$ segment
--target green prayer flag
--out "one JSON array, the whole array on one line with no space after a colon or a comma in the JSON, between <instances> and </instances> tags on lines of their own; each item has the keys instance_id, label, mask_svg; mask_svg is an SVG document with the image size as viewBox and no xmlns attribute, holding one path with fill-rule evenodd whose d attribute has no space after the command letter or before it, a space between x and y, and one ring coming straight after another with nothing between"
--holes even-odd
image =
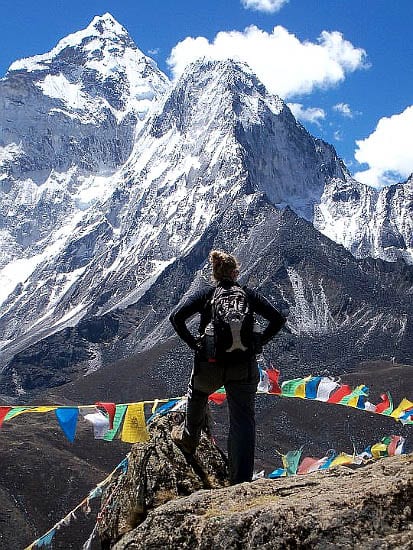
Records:
<instances>
[{"instance_id":1,"label":"green prayer flag","mask_svg":"<svg viewBox=\"0 0 413 550\"><path fill-rule=\"evenodd\" d=\"M10 420L16 416L29 409L30 409L30 407L22 406L16 406L18 407L13 407L6 415L4 419L4 421L6 421Z\"/></svg>"},{"instance_id":2,"label":"green prayer flag","mask_svg":"<svg viewBox=\"0 0 413 550\"><path fill-rule=\"evenodd\" d=\"M303 378L297 378L299 379L294 379L286 381L287 382L282 383L281 387L282 391L282 396L291 397L296 397L295 392L296 388L302 384L303 384L304 380Z\"/></svg>"},{"instance_id":3,"label":"green prayer flag","mask_svg":"<svg viewBox=\"0 0 413 550\"><path fill-rule=\"evenodd\" d=\"M291 476L296 475L302 452L301 448L300 450L290 451L286 453L288 454L282 456L283 465L287 472L287 476Z\"/></svg>"},{"instance_id":4,"label":"green prayer flag","mask_svg":"<svg viewBox=\"0 0 413 550\"><path fill-rule=\"evenodd\" d=\"M113 441L117 435L118 432L123 420L126 411L128 406L126 405L116 405L116 409L113 422L113 428L107 432L104 437L104 440L109 441Z\"/></svg>"}]
</instances>

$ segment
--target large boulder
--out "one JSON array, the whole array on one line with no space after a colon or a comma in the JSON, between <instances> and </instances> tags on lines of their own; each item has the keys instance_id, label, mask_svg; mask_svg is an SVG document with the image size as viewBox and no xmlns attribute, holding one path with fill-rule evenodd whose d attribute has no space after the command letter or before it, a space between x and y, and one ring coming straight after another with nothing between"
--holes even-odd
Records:
<instances>
[{"instance_id":1,"label":"large boulder","mask_svg":"<svg viewBox=\"0 0 413 550\"><path fill-rule=\"evenodd\" d=\"M211 437L202 431L200 443L194 456L185 455L173 442L170 435L173 426L180 424L184 418L182 413L171 413L165 416L156 417L148 426L150 438L148 442L134 445L129 455L127 473L116 478L106 489L102 499L101 511L98 517L98 530L103 549L111 548L115 542L142 522L150 512L169 501L175 502L178 497L187 496L202 489L215 489L229 486L229 476L226 457L216 445Z\"/></svg>"}]
</instances>

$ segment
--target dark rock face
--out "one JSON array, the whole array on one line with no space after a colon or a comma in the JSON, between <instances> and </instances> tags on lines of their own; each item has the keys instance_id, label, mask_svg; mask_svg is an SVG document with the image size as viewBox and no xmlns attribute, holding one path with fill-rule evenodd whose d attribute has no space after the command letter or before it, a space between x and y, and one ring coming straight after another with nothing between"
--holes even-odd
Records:
<instances>
[{"instance_id":1,"label":"dark rock face","mask_svg":"<svg viewBox=\"0 0 413 550\"><path fill-rule=\"evenodd\" d=\"M319 549L348 548L385 549L392 548L411 549L413 522L411 504L413 496L413 455L405 457L385 459L355 470L340 467L321 473L276 480L259 480L252 483L215 490L199 491L187 497L171 501L151 511L145 521L119 541L113 548L117 550L168 549L246 548L250 549L311 548Z\"/></svg>"},{"instance_id":2,"label":"dark rock face","mask_svg":"<svg viewBox=\"0 0 413 550\"><path fill-rule=\"evenodd\" d=\"M108 486L102 498L103 506L99 515L98 528L103 548L110 548L123 535L133 529L143 521L152 510L169 501L203 489L215 489L229 485L227 464L224 456L215 444L203 433L199 446L194 456L185 455L171 440L171 428L184 420L182 413L171 413L166 416L156 418L149 426L150 440L146 443L134 445L129 456L129 465L127 474L117 479Z\"/></svg>"}]
</instances>

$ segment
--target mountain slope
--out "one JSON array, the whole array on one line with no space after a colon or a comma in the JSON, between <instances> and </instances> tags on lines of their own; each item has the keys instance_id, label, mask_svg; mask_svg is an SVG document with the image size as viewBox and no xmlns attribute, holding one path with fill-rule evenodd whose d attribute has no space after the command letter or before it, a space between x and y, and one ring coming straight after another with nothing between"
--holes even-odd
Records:
<instances>
[{"instance_id":1,"label":"mountain slope","mask_svg":"<svg viewBox=\"0 0 413 550\"><path fill-rule=\"evenodd\" d=\"M377 257L389 261L404 260L408 263L413 264L413 175L403 184L399 184L386 187L379 191L350 179L346 181L334 179L327 183L319 204L315 207L314 226L330 238L346 247L357 257Z\"/></svg>"},{"instance_id":2,"label":"mountain slope","mask_svg":"<svg viewBox=\"0 0 413 550\"><path fill-rule=\"evenodd\" d=\"M269 95L246 66L228 60L227 62L195 63L175 86L157 113L151 116L137 134L134 147L127 161L109 178L100 178L100 185L105 187L102 196L79 216L69 218L70 229L55 231L42 253L26 259L32 271L9 296L3 305L0 326L4 335L3 364L18 351L54 332L77 324L84 316L101 315L117 307L123 308L139 299L168 265L187 252L201 237L215 218L225 211L236 197L245 196L257 191L265 192L271 200L285 203L290 200L301 213L309 212L329 177L344 177L343 169L332 148L311 137L296 121L280 99ZM285 156L289 140L297 144L283 169L278 159ZM306 171L291 172L291 166L306 166ZM267 158L262 155L263 143L268 145Z\"/></svg>"}]
</instances>

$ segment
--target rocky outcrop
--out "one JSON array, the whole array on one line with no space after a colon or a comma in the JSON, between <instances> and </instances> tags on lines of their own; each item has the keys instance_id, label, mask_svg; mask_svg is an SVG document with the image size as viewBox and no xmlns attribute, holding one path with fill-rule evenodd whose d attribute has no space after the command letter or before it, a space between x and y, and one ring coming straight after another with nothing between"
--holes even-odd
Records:
<instances>
[{"instance_id":1,"label":"rocky outcrop","mask_svg":"<svg viewBox=\"0 0 413 550\"><path fill-rule=\"evenodd\" d=\"M111 501L103 499L104 506L100 528L104 547L119 550L147 549L244 548L352 548L361 547L369 549L411 548L413 521L411 504L413 496L413 455L389 458L355 469L340 467L320 473L275 480L263 479L230 487L221 487L227 483L221 455L205 436L192 462L169 441L170 419L161 419L161 423L154 425L152 442L135 446L130 457L128 474L106 491ZM142 488L146 489L147 500L139 498L143 495ZM146 511L141 505L146 502Z\"/></svg>"},{"instance_id":2,"label":"rocky outcrop","mask_svg":"<svg viewBox=\"0 0 413 550\"><path fill-rule=\"evenodd\" d=\"M135 444L129 456L129 464L127 473L113 481L107 488L102 498L102 509L98 517L98 529L103 549L109 549L121 537L132 530L144 520L150 512L167 502L196 492L202 489L212 489L221 488L229 484L227 464L225 456L209 437L204 432L195 455L189 456L183 453L171 440L171 428L183 421L183 413L171 413L166 416L156 418L149 426L150 440L146 443Z\"/></svg>"}]
</instances>

